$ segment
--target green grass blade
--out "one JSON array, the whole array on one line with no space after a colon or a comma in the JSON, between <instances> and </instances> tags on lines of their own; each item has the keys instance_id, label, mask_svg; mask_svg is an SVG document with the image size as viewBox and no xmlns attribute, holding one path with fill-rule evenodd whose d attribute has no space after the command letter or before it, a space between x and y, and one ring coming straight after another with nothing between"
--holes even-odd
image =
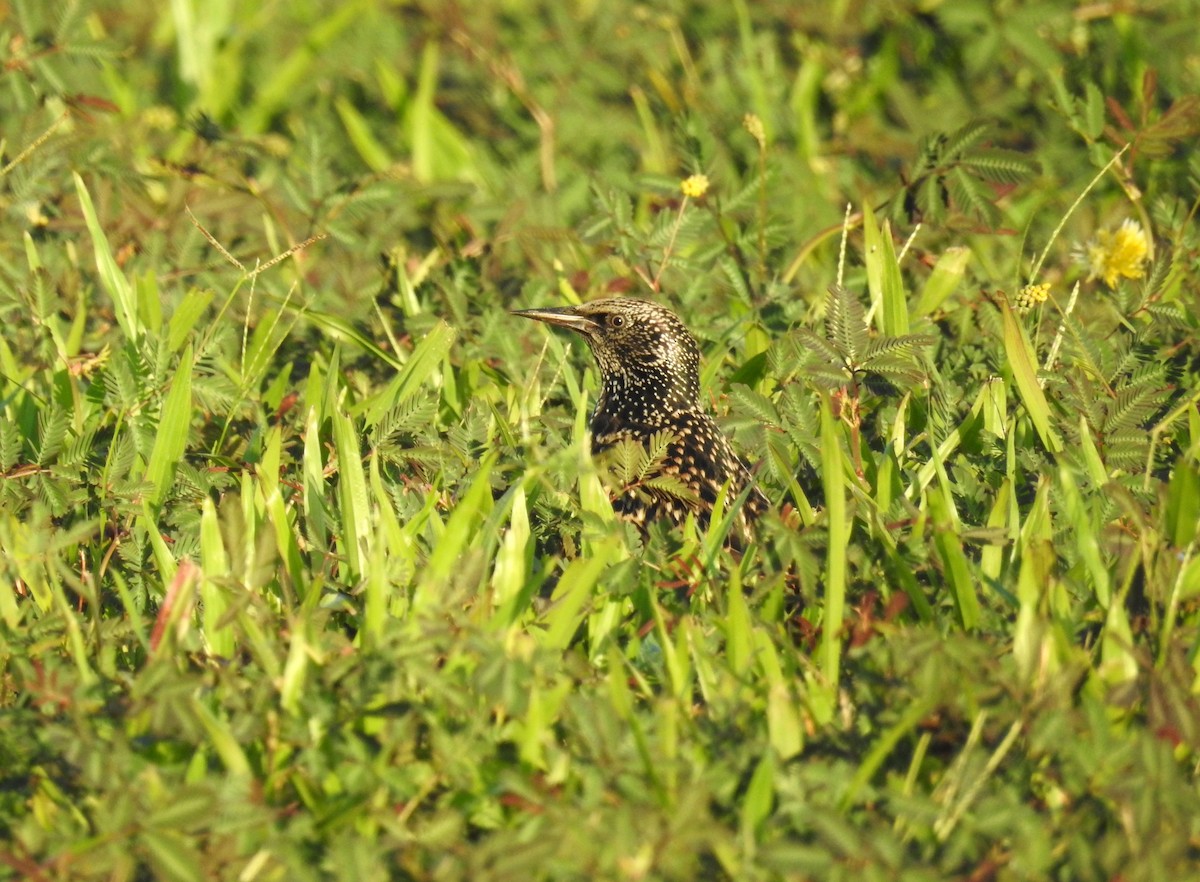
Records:
<instances>
[{"instance_id":1,"label":"green grass blade","mask_svg":"<svg viewBox=\"0 0 1200 882\"><path fill-rule=\"evenodd\" d=\"M403 367L404 361L395 354L383 349L366 333L352 322L342 317L306 307L303 312L304 318L318 327L333 340L348 340L374 358L399 370Z\"/></svg>"},{"instance_id":2,"label":"green grass blade","mask_svg":"<svg viewBox=\"0 0 1200 882\"><path fill-rule=\"evenodd\" d=\"M160 508L168 496L173 485L175 472L183 456L189 435L193 405L192 396L192 377L193 363L192 350L190 344L183 352L161 412L154 444L144 475L145 479L152 487L151 503L154 510Z\"/></svg>"},{"instance_id":3,"label":"green grass blade","mask_svg":"<svg viewBox=\"0 0 1200 882\"><path fill-rule=\"evenodd\" d=\"M227 722L216 717L205 705L197 694L190 699L191 709L207 736L210 744L230 775L238 777L249 777L252 773L252 767L246 755Z\"/></svg>"},{"instance_id":4,"label":"green grass blade","mask_svg":"<svg viewBox=\"0 0 1200 882\"><path fill-rule=\"evenodd\" d=\"M922 288L914 312L916 316L929 315L939 308L961 283L971 256L971 250L964 246L952 246L942 253Z\"/></svg>"},{"instance_id":5,"label":"green grass blade","mask_svg":"<svg viewBox=\"0 0 1200 882\"><path fill-rule=\"evenodd\" d=\"M112 299L118 323L128 340L135 341L141 336L141 331L134 288L118 266L86 186L78 173L73 173L77 193L92 242L96 264L101 283Z\"/></svg>"},{"instance_id":6,"label":"green grass blade","mask_svg":"<svg viewBox=\"0 0 1200 882\"><path fill-rule=\"evenodd\" d=\"M292 624L290 628L290 638L286 660L281 677L280 690L280 704L287 713L294 713L298 711L306 682L310 655L314 648L310 631L310 619L302 618Z\"/></svg>"},{"instance_id":7,"label":"green grass blade","mask_svg":"<svg viewBox=\"0 0 1200 882\"><path fill-rule=\"evenodd\" d=\"M472 180L479 177L474 165L472 146L437 107L436 96L438 81L439 58L438 43L428 40L423 48L416 87L408 106L404 126L411 152L412 171L415 178L422 183L450 180Z\"/></svg>"},{"instance_id":8,"label":"green grass blade","mask_svg":"<svg viewBox=\"0 0 1200 882\"><path fill-rule=\"evenodd\" d=\"M372 426L379 422L389 410L412 396L433 376L450 352L456 336L456 330L444 322L439 322L422 339L400 369L398 374L381 393L370 400L364 410L366 425Z\"/></svg>"},{"instance_id":9,"label":"green grass blade","mask_svg":"<svg viewBox=\"0 0 1200 882\"><path fill-rule=\"evenodd\" d=\"M1063 448L1062 442L1052 425L1049 405L1037 378L1036 362L1030 342L1007 302L1001 302L1001 309L1003 320L1003 340L1005 353L1020 396L1043 444L1052 453L1060 452Z\"/></svg>"},{"instance_id":10,"label":"green grass blade","mask_svg":"<svg viewBox=\"0 0 1200 882\"><path fill-rule=\"evenodd\" d=\"M931 488L927 498L932 522L935 546L942 564L944 577L953 597L961 626L968 631L978 627L980 620L980 607L974 584L963 548L949 487L944 478L939 487Z\"/></svg>"},{"instance_id":11,"label":"green grass blade","mask_svg":"<svg viewBox=\"0 0 1200 882\"><path fill-rule=\"evenodd\" d=\"M725 628L726 646L726 655L730 668L736 675L743 676L748 672L754 660L754 641L750 613L740 585L735 583L728 586Z\"/></svg>"},{"instance_id":12,"label":"green grass blade","mask_svg":"<svg viewBox=\"0 0 1200 882\"><path fill-rule=\"evenodd\" d=\"M1012 517L1013 495L1011 482L1005 479L997 489L987 522L989 528L1005 531L1009 546L989 544L980 551L980 571L987 579L998 580L1001 575L1006 548L1015 543L1018 539Z\"/></svg>"},{"instance_id":13,"label":"green grass blade","mask_svg":"<svg viewBox=\"0 0 1200 882\"><path fill-rule=\"evenodd\" d=\"M923 720L934 710L935 702L929 697L909 705L897 721L880 735L864 759L860 762L853 778L842 797L841 806L843 810L849 809L854 803L856 797L863 787L872 780L903 738L912 733Z\"/></svg>"},{"instance_id":14,"label":"green grass blade","mask_svg":"<svg viewBox=\"0 0 1200 882\"><path fill-rule=\"evenodd\" d=\"M478 465L469 488L461 497L446 523L445 530L438 539L429 559L428 564L413 601L414 610L434 605L438 592L450 578L473 543L478 541L477 531L493 507L491 472L496 462L496 453L490 452Z\"/></svg>"},{"instance_id":15,"label":"green grass blade","mask_svg":"<svg viewBox=\"0 0 1200 882\"><path fill-rule=\"evenodd\" d=\"M605 542L595 544L591 556L576 558L564 571L552 596L550 609L543 619L546 629L540 639L542 646L551 650L562 650L566 648L583 622L586 612L585 608L591 600L600 577L616 558L621 548L617 541L611 538Z\"/></svg>"},{"instance_id":16,"label":"green grass blade","mask_svg":"<svg viewBox=\"0 0 1200 882\"><path fill-rule=\"evenodd\" d=\"M743 846L748 852L753 853L761 829L772 813L775 795L775 764L772 756L769 752L764 754L757 764L748 784L741 805L740 823Z\"/></svg>"},{"instance_id":17,"label":"green grass blade","mask_svg":"<svg viewBox=\"0 0 1200 882\"><path fill-rule=\"evenodd\" d=\"M163 538L152 511L148 500L143 500L141 525L146 531L154 557L154 562L163 581L168 583L174 578L177 567L175 559Z\"/></svg>"},{"instance_id":18,"label":"green grass blade","mask_svg":"<svg viewBox=\"0 0 1200 882\"><path fill-rule=\"evenodd\" d=\"M229 624L222 621L230 605L225 587L219 583L230 576L229 556L220 527L220 522L216 508L209 497L205 497L202 502L200 530L200 563L203 576L200 587L200 596L202 604L202 624L205 641L210 652L219 657L231 658L235 647L233 631Z\"/></svg>"},{"instance_id":19,"label":"green grass blade","mask_svg":"<svg viewBox=\"0 0 1200 882\"><path fill-rule=\"evenodd\" d=\"M847 572L846 550L849 546L851 527L848 519L841 435L828 398L823 396L821 402L821 425L822 469L829 534L824 587L824 610L819 658L819 666L830 688L836 693L840 677L841 649L841 634L843 626Z\"/></svg>"},{"instance_id":20,"label":"green grass blade","mask_svg":"<svg viewBox=\"0 0 1200 882\"><path fill-rule=\"evenodd\" d=\"M380 141L375 137L368 122L352 103L339 96L334 102L334 106L350 141L366 165L379 174L387 171L393 166L394 161Z\"/></svg>"},{"instance_id":21,"label":"green grass blade","mask_svg":"<svg viewBox=\"0 0 1200 882\"><path fill-rule=\"evenodd\" d=\"M371 523L370 502L363 465L360 438L350 417L338 408L331 417L338 468L338 497L341 525L340 551L348 569L348 581L355 582L364 575L371 536Z\"/></svg>"},{"instance_id":22,"label":"green grass blade","mask_svg":"<svg viewBox=\"0 0 1200 882\"><path fill-rule=\"evenodd\" d=\"M909 333L909 318L907 302L900 268L891 234L890 223L885 220L881 229L868 205L864 210L864 242L866 251L864 259L871 301L877 315L877 327L885 334L895 336Z\"/></svg>"},{"instance_id":23,"label":"green grass blade","mask_svg":"<svg viewBox=\"0 0 1200 882\"><path fill-rule=\"evenodd\" d=\"M515 622L520 613L518 603L529 580L534 550L532 543L525 491L523 486L518 486L511 509L508 529L506 530L496 557L491 579L492 601L496 609L496 624L505 627Z\"/></svg>"},{"instance_id":24,"label":"green grass blade","mask_svg":"<svg viewBox=\"0 0 1200 882\"><path fill-rule=\"evenodd\" d=\"M212 290L191 289L177 305L168 322L168 347L171 352L177 352L187 341L214 298Z\"/></svg>"},{"instance_id":25,"label":"green grass blade","mask_svg":"<svg viewBox=\"0 0 1200 882\"><path fill-rule=\"evenodd\" d=\"M1077 484L1074 475L1068 466L1063 465L1059 467L1058 482L1060 491L1065 498L1067 519L1075 540L1076 552L1091 580L1091 586L1098 604L1106 610L1112 599L1109 572L1102 557L1098 525Z\"/></svg>"}]
</instances>

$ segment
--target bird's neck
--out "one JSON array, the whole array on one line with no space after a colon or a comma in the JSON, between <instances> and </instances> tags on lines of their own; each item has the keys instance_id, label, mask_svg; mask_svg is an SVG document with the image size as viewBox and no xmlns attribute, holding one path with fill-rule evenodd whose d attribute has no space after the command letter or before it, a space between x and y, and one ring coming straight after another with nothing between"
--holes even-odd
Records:
<instances>
[{"instance_id":1,"label":"bird's neck","mask_svg":"<svg viewBox=\"0 0 1200 882\"><path fill-rule=\"evenodd\" d=\"M664 424L672 414L695 409L699 398L698 377L677 376L660 371L641 371L636 364L605 373L594 419L608 421L627 422L652 426Z\"/></svg>"}]
</instances>

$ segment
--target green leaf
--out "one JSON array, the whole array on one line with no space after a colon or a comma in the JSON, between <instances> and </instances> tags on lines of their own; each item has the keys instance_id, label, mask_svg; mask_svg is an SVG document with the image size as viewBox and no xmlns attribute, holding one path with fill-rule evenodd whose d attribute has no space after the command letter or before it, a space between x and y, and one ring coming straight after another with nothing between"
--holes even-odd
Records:
<instances>
[{"instance_id":1,"label":"green leaf","mask_svg":"<svg viewBox=\"0 0 1200 882\"><path fill-rule=\"evenodd\" d=\"M193 403L191 389L193 365L192 349L190 343L182 354L159 418L154 444L143 478L152 485L151 503L155 509L159 509L168 496L173 485L175 472L185 452L190 429Z\"/></svg>"},{"instance_id":2,"label":"green leaf","mask_svg":"<svg viewBox=\"0 0 1200 882\"><path fill-rule=\"evenodd\" d=\"M211 498L206 496L202 501L199 533L200 555L200 564L203 577L200 586L203 634L208 649L212 654L222 658L231 658L235 648L234 634L230 625L223 620L230 605L223 583L230 573L229 553L225 546L217 510Z\"/></svg>"},{"instance_id":3,"label":"green leaf","mask_svg":"<svg viewBox=\"0 0 1200 882\"><path fill-rule=\"evenodd\" d=\"M218 807L214 792L204 787L193 786L181 788L178 792L172 793L168 803L155 809L148 819L149 825L160 831L166 831L175 828L187 829L202 826L211 819L213 811Z\"/></svg>"},{"instance_id":4,"label":"green leaf","mask_svg":"<svg viewBox=\"0 0 1200 882\"><path fill-rule=\"evenodd\" d=\"M748 304L753 303L754 298L741 269L732 258L725 256L718 261L718 265L723 274L742 302Z\"/></svg>"},{"instance_id":5,"label":"green leaf","mask_svg":"<svg viewBox=\"0 0 1200 882\"><path fill-rule=\"evenodd\" d=\"M834 287L829 292L826 320L826 333L829 343L833 345L838 353L840 363L849 369L857 368L871 341L865 319L865 312L857 297L847 289Z\"/></svg>"},{"instance_id":6,"label":"green leaf","mask_svg":"<svg viewBox=\"0 0 1200 882\"><path fill-rule=\"evenodd\" d=\"M1038 382L1032 347L1011 309L1006 301L1001 303L1003 322L1003 340L1009 366L1012 371L1019 395L1043 443L1052 454L1063 450L1062 440L1052 426L1049 405Z\"/></svg>"},{"instance_id":7,"label":"green leaf","mask_svg":"<svg viewBox=\"0 0 1200 882\"><path fill-rule=\"evenodd\" d=\"M988 149L974 152L959 161L959 166L968 169L976 176L985 181L1000 184L1014 184L1026 180L1038 172L1039 168L1037 163L1026 156L1012 151L997 149Z\"/></svg>"},{"instance_id":8,"label":"green leaf","mask_svg":"<svg viewBox=\"0 0 1200 882\"><path fill-rule=\"evenodd\" d=\"M840 370L845 368L846 358L835 345L816 334L808 328L801 327L792 330L792 338L799 349L814 353L825 362L827 366ZM843 381L849 380L849 373L839 375Z\"/></svg>"},{"instance_id":9,"label":"green leaf","mask_svg":"<svg viewBox=\"0 0 1200 882\"><path fill-rule=\"evenodd\" d=\"M772 748L781 759L785 761L802 752L804 744L804 734L799 705L791 690L782 681L771 684L767 696L767 719L769 739ZM768 641L763 641L767 647L771 645Z\"/></svg>"},{"instance_id":10,"label":"green leaf","mask_svg":"<svg viewBox=\"0 0 1200 882\"><path fill-rule=\"evenodd\" d=\"M157 878L171 882L204 882L206 877L203 871L204 861L201 854L188 838L174 831L151 829L144 829L138 836L137 840L145 851Z\"/></svg>"},{"instance_id":11,"label":"green leaf","mask_svg":"<svg viewBox=\"0 0 1200 882\"><path fill-rule=\"evenodd\" d=\"M971 256L971 250L964 246L951 246L941 255L923 287L913 314L919 316L929 315L939 308L960 284L965 274L965 270Z\"/></svg>"},{"instance_id":12,"label":"green leaf","mask_svg":"<svg viewBox=\"0 0 1200 882\"><path fill-rule=\"evenodd\" d=\"M551 597L549 610L543 620L546 629L539 640L546 649L560 651L566 648L585 618L585 607L592 598L600 577L617 558L620 546L615 538L609 537L604 541L593 546L591 556L574 559L563 573Z\"/></svg>"},{"instance_id":13,"label":"green leaf","mask_svg":"<svg viewBox=\"0 0 1200 882\"><path fill-rule=\"evenodd\" d=\"M230 775L236 777L249 777L252 772L250 763L240 744L227 722L214 715L206 706L198 695L194 695L189 698L190 708L197 721L201 724L210 744Z\"/></svg>"},{"instance_id":14,"label":"green leaf","mask_svg":"<svg viewBox=\"0 0 1200 882\"><path fill-rule=\"evenodd\" d=\"M443 586L450 578L475 539L475 532L479 524L485 520L494 505L491 489L491 472L497 458L495 451L487 453L474 469L470 487L459 497L442 534L438 539L430 555L428 565L418 588L418 593L413 602L414 608L420 608L422 602L433 602L432 592Z\"/></svg>"},{"instance_id":15,"label":"green leaf","mask_svg":"<svg viewBox=\"0 0 1200 882\"><path fill-rule=\"evenodd\" d=\"M832 692L836 693L840 678L841 644L845 602L847 567L847 550L850 544L851 525L848 517L845 494L845 480L841 436L827 396L821 396L821 464L829 534L824 589L824 616L819 654L819 665Z\"/></svg>"},{"instance_id":16,"label":"green leaf","mask_svg":"<svg viewBox=\"0 0 1200 882\"><path fill-rule=\"evenodd\" d=\"M933 527L934 543L943 567L943 575L953 597L961 626L966 630L976 630L980 621L980 607L960 537L949 486L943 481L936 488L932 488L927 497Z\"/></svg>"},{"instance_id":17,"label":"green leaf","mask_svg":"<svg viewBox=\"0 0 1200 882\"><path fill-rule=\"evenodd\" d=\"M350 580L355 581L363 575L372 536L370 502L363 465L360 438L350 417L339 408L331 415L338 468L338 498L341 516L341 536L340 549L346 560Z\"/></svg>"},{"instance_id":18,"label":"green leaf","mask_svg":"<svg viewBox=\"0 0 1200 882\"><path fill-rule=\"evenodd\" d=\"M67 409L51 405L50 409L39 414L39 442L37 454L37 464L45 466L51 464L61 451L65 439L69 421L69 415Z\"/></svg>"},{"instance_id":19,"label":"green leaf","mask_svg":"<svg viewBox=\"0 0 1200 882\"><path fill-rule=\"evenodd\" d=\"M373 171L379 173L387 172L395 162L386 149L373 134L369 123L345 97L339 96L334 99L334 107L353 146L366 165Z\"/></svg>"},{"instance_id":20,"label":"green leaf","mask_svg":"<svg viewBox=\"0 0 1200 882\"><path fill-rule=\"evenodd\" d=\"M960 211L978 217L990 227L998 226L1000 219L1000 213L993 203L993 196L980 181L975 178L962 165L949 170L945 178L945 184L955 207Z\"/></svg>"},{"instance_id":21,"label":"green leaf","mask_svg":"<svg viewBox=\"0 0 1200 882\"><path fill-rule=\"evenodd\" d=\"M871 302L876 311L878 329L886 334L903 334L908 332L909 320L906 300L901 274L892 239L890 224L885 220L881 230L869 205L865 206L863 223L865 254L864 259Z\"/></svg>"},{"instance_id":22,"label":"green leaf","mask_svg":"<svg viewBox=\"0 0 1200 882\"><path fill-rule=\"evenodd\" d=\"M774 783L775 775L774 762L770 753L766 753L758 762L748 784L741 806L741 825L743 838L750 844L757 839L760 829L772 812L774 805L775 788Z\"/></svg>"},{"instance_id":23,"label":"green leaf","mask_svg":"<svg viewBox=\"0 0 1200 882\"><path fill-rule=\"evenodd\" d=\"M371 398L364 410L365 424L370 427L379 423L387 413L412 396L432 377L449 352L456 336L455 329L440 320L420 341L392 381L385 389Z\"/></svg>"},{"instance_id":24,"label":"green leaf","mask_svg":"<svg viewBox=\"0 0 1200 882\"><path fill-rule=\"evenodd\" d=\"M1200 471L1190 462L1182 460L1177 463L1168 485L1166 504L1164 513L1166 534L1174 548L1184 548L1197 540L1200 529Z\"/></svg>"},{"instance_id":25,"label":"green leaf","mask_svg":"<svg viewBox=\"0 0 1200 882\"><path fill-rule=\"evenodd\" d=\"M966 153L970 148L983 139L990 133L992 126L988 120L977 119L969 122L953 132L946 136L940 151L942 155L952 158Z\"/></svg>"},{"instance_id":26,"label":"green leaf","mask_svg":"<svg viewBox=\"0 0 1200 882\"><path fill-rule=\"evenodd\" d=\"M517 485L510 514L509 524L496 557L491 579L493 603L498 609L495 621L502 626L507 627L515 622L520 612L515 603L530 580L530 571L534 556L525 490L522 485Z\"/></svg>"},{"instance_id":27,"label":"green leaf","mask_svg":"<svg viewBox=\"0 0 1200 882\"><path fill-rule=\"evenodd\" d=\"M206 311L214 296L211 290L193 288L189 290L175 309L168 324L168 348L170 352L177 352L188 339L202 315Z\"/></svg>"},{"instance_id":28,"label":"green leaf","mask_svg":"<svg viewBox=\"0 0 1200 882\"><path fill-rule=\"evenodd\" d=\"M730 386L730 396L756 419L759 423L771 426L779 426L783 423L779 413L772 400L743 384L735 383Z\"/></svg>"},{"instance_id":29,"label":"green leaf","mask_svg":"<svg viewBox=\"0 0 1200 882\"><path fill-rule=\"evenodd\" d=\"M113 300L117 322L128 340L135 341L141 336L141 328L138 316L137 302L133 286L119 268L114 257L103 228L100 223L90 196L81 176L77 173L73 173L77 193L92 242L95 259L101 283Z\"/></svg>"}]
</instances>

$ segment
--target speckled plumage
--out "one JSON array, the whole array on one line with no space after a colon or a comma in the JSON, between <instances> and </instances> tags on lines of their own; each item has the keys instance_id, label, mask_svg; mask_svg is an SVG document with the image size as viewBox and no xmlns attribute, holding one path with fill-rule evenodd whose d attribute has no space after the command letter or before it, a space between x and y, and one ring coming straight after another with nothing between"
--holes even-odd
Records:
<instances>
[{"instance_id":1,"label":"speckled plumage","mask_svg":"<svg viewBox=\"0 0 1200 882\"><path fill-rule=\"evenodd\" d=\"M574 330L584 336L600 368L602 388L590 423L593 453L598 455L629 438L645 446L654 434L665 430L675 436L666 453L661 473L678 479L696 498L690 499L651 488L624 494L614 502L614 508L624 517L643 526L652 518L665 517L678 524L694 511L701 526L706 525L719 490L729 481L728 503L732 504L751 481L751 476L710 415L701 408L699 400L699 350L693 337L674 313L658 304L630 298L597 300L577 307L521 310L514 314ZM743 509L739 533L746 534L749 522L766 508L767 499L753 487Z\"/></svg>"}]
</instances>

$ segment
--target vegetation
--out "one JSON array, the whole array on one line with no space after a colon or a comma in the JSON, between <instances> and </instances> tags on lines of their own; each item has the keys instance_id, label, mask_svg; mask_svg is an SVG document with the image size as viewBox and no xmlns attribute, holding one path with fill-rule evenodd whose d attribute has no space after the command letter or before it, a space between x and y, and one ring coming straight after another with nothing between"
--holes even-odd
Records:
<instances>
[{"instance_id":1,"label":"vegetation","mask_svg":"<svg viewBox=\"0 0 1200 882\"><path fill-rule=\"evenodd\" d=\"M170 4L15 0L0 4L0 320L0 878L61 880L556 879L1191 879L1200 865L1200 227L1200 101L1194 3L1072 5L1061 0L861 3L625 3L176 0ZM585 431L597 374L580 342L507 313L616 293L652 298L675 307L702 342L704 392L773 503L753 545L736 555L722 541L732 519L644 536L613 518L606 487L653 477L655 451L625 450L614 468L590 461Z\"/></svg>"}]
</instances>

